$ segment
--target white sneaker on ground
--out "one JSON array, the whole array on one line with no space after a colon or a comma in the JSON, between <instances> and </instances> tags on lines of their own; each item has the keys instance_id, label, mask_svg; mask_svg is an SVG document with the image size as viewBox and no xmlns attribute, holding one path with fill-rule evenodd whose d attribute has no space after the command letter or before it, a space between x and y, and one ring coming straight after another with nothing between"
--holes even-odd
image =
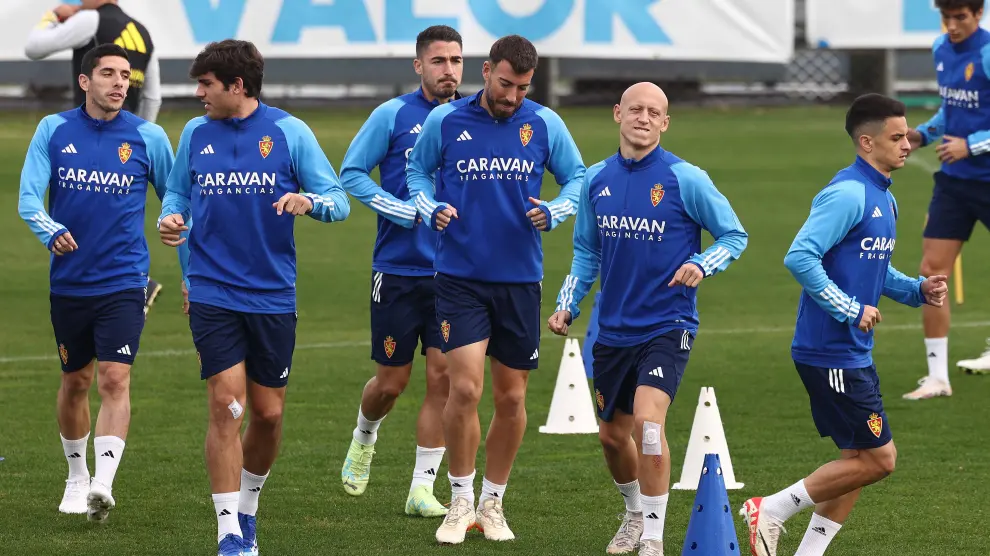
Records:
<instances>
[{"instance_id":1,"label":"white sneaker on ground","mask_svg":"<svg viewBox=\"0 0 990 556\"><path fill-rule=\"evenodd\" d=\"M109 513L115 506L115 502L111 494L111 490L100 482L92 479L88 497L88 509L87 516L89 521L97 522L101 522L105 521Z\"/></svg>"},{"instance_id":2,"label":"white sneaker on ground","mask_svg":"<svg viewBox=\"0 0 990 556\"><path fill-rule=\"evenodd\" d=\"M640 549L639 556L663 556L663 542L659 540L655 540L651 539L640 543Z\"/></svg>"},{"instance_id":3,"label":"white sneaker on ground","mask_svg":"<svg viewBox=\"0 0 990 556\"><path fill-rule=\"evenodd\" d=\"M642 512L631 512L627 511L622 517L622 523L606 549L607 554L626 554L635 552L638 545L644 529L644 524Z\"/></svg>"},{"instance_id":4,"label":"white sneaker on ground","mask_svg":"<svg viewBox=\"0 0 990 556\"><path fill-rule=\"evenodd\" d=\"M87 498L90 491L90 477L66 480L66 484L62 500L59 506L59 512L69 514L83 514L87 513Z\"/></svg>"},{"instance_id":5,"label":"white sneaker on ground","mask_svg":"<svg viewBox=\"0 0 990 556\"><path fill-rule=\"evenodd\" d=\"M436 540L442 544L459 544L464 542L468 530L476 526L476 513L467 498L461 497L457 497L452 503L442 523L436 532Z\"/></svg>"},{"instance_id":6,"label":"white sneaker on ground","mask_svg":"<svg viewBox=\"0 0 990 556\"><path fill-rule=\"evenodd\" d=\"M784 529L781 523L761 512L763 497L747 499L739 513L744 517L749 530L750 553L754 556L776 556L780 536Z\"/></svg>"},{"instance_id":7,"label":"white sneaker on ground","mask_svg":"<svg viewBox=\"0 0 990 556\"><path fill-rule=\"evenodd\" d=\"M488 498L479 505L476 514L477 526L485 535L488 540L501 541L515 540L515 536L508 526L505 517L501 499Z\"/></svg>"},{"instance_id":8,"label":"white sneaker on ground","mask_svg":"<svg viewBox=\"0 0 990 556\"><path fill-rule=\"evenodd\" d=\"M918 381L919 387L913 391L905 394L902 397L907 400L919 400L932 398L942 396L952 396L952 391L951 386L941 379L935 379L930 376L926 376Z\"/></svg>"},{"instance_id":9,"label":"white sneaker on ground","mask_svg":"<svg viewBox=\"0 0 990 556\"><path fill-rule=\"evenodd\" d=\"M963 370L968 374L990 374L990 337L987 341L988 346L984 352L978 357L974 359L962 360L957 362L957 366Z\"/></svg>"}]
</instances>

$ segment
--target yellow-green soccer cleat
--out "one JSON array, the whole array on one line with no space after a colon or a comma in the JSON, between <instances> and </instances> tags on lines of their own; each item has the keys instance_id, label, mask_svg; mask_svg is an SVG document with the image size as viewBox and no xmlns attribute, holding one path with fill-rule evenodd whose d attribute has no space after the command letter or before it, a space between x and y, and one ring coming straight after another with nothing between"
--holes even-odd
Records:
<instances>
[{"instance_id":1,"label":"yellow-green soccer cleat","mask_svg":"<svg viewBox=\"0 0 990 556\"><path fill-rule=\"evenodd\" d=\"M353 496L359 496L363 494L367 487L370 477L370 469L374 451L374 445L366 445L352 439L342 470L341 477L345 492Z\"/></svg>"},{"instance_id":2,"label":"yellow-green soccer cleat","mask_svg":"<svg viewBox=\"0 0 990 556\"><path fill-rule=\"evenodd\" d=\"M439 502L435 497L431 488L424 485L418 485L410 490L405 507L405 514L426 517L437 517L444 516L448 513L448 509Z\"/></svg>"}]
</instances>

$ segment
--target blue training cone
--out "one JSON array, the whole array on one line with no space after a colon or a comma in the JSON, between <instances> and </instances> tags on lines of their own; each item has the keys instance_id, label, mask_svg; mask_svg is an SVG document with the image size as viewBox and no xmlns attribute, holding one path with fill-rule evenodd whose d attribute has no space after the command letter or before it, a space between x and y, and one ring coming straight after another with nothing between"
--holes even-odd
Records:
<instances>
[{"instance_id":1,"label":"blue training cone","mask_svg":"<svg viewBox=\"0 0 990 556\"><path fill-rule=\"evenodd\" d=\"M697 492L681 556L714 556L741 555L718 454L708 453L705 457Z\"/></svg>"}]
</instances>

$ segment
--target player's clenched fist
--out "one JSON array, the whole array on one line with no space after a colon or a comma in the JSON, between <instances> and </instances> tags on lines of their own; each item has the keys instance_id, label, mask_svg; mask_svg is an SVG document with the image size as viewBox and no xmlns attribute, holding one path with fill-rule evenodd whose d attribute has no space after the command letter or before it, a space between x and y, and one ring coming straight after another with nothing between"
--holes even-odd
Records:
<instances>
[{"instance_id":1,"label":"player's clenched fist","mask_svg":"<svg viewBox=\"0 0 990 556\"><path fill-rule=\"evenodd\" d=\"M535 198L529 197L529 202L537 207L529 210L526 214L530 219L535 228L540 231L545 231L548 227L547 213L543 210L539 208L543 203L543 201Z\"/></svg>"},{"instance_id":2,"label":"player's clenched fist","mask_svg":"<svg viewBox=\"0 0 990 556\"><path fill-rule=\"evenodd\" d=\"M865 305L863 308L863 314L861 320L858 325L859 329L864 332L868 332L874 328L882 319L880 312L876 307Z\"/></svg>"},{"instance_id":3,"label":"player's clenched fist","mask_svg":"<svg viewBox=\"0 0 990 556\"><path fill-rule=\"evenodd\" d=\"M165 245L174 247L180 245L185 242L185 238L180 237L182 232L189 229L185 226L183 218L180 214L172 214L163 218L159 225L159 229L161 240Z\"/></svg>"},{"instance_id":4,"label":"player's clenched fist","mask_svg":"<svg viewBox=\"0 0 990 556\"><path fill-rule=\"evenodd\" d=\"M452 206L448 205L443 209L436 213L436 229L440 231L446 228L454 218L458 218L458 214L456 209Z\"/></svg>"},{"instance_id":5,"label":"player's clenched fist","mask_svg":"<svg viewBox=\"0 0 990 556\"><path fill-rule=\"evenodd\" d=\"M566 310L562 310L554 313L548 320L548 328L557 335L566 336L569 328L569 323L572 318L570 311Z\"/></svg>"},{"instance_id":6,"label":"player's clenched fist","mask_svg":"<svg viewBox=\"0 0 990 556\"><path fill-rule=\"evenodd\" d=\"M56 238L52 245L51 251L57 256L61 256L65 254L77 250L78 246L68 231L65 231Z\"/></svg>"},{"instance_id":7,"label":"player's clenched fist","mask_svg":"<svg viewBox=\"0 0 990 556\"><path fill-rule=\"evenodd\" d=\"M305 196L295 193L286 193L275 203L272 204L279 216L286 212L295 216L304 215L310 212L313 208L313 204L312 200Z\"/></svg>"},{"instance_id":8,"label":"player's clenched fist","mask_svg":"<svg viewBox=\"0 0 990 556\"><path fill-rule=\"evenodd\" d=\"M668 285L670 287L680 284L689 287L696 287L704 277L704 274L699 266L693 263L685 263L678 269L673 278Z\"/></svg>"},{"instance_id":9,"label":"player's clenched fist","mask_svg":"<svg viewBox=\"0 0 990 556\"><path fill-rule=\"evenodd\" d=\"M942 306L948 290L947 277L943 275L935 275L927 278L921 285L922 294L924 295L926 303L933 306L938 307Z\"/></svg>"}]
</instances>

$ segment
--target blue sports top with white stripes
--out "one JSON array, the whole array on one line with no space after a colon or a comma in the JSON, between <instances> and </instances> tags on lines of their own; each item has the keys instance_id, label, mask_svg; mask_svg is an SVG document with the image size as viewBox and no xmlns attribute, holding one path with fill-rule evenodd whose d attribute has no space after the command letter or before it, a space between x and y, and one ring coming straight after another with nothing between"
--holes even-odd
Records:
<instances>
[{"instance_id":1,"label":"blue sports top with white stripes","mask_svg":"<svg viewBox=\"0 0 990 556\"><path fill-rule=\"evenodd\" d=\"M678 269L686 263L695 264L708 277L725 270L746 248L748 236L726 198L719 192L706 172L658 146L640 160L625 159L619 152L588 169L581 190L574 232L574 257L571 269L557 297L557 310L569 310L573 318L578 317L580 303L590 290L600 271L601 289L598 316L600 330L597 342L614 347L625 347L639 344L672 330L686 330L695 334L699 323L696 301L697 289L682 285L668 286ZM716 239L705 251L701 250L701 236L704 228Z\"/></svg>"},{"instance_id":2,"label":"blue sports top with white stripes","mask_svg":"<svg viewBox=\"0 0 990 556\"><path fill-rule=\"evenodd\" d=\"M896 270L890 263L896 240L897 204L889 189L892 181L858 156L853 164L837 173L830 183L815 196L808 218L796 236L783 262L803 288L798 307L796 327L792 345L792 356L796 362L816 367L856 369L872 366L873 331L863 332L857 329L866 305L877 307L881 294L903 304L917 307L924 303L920 285L924 278L910 278Z\"/></svg>"}]
</instances>

